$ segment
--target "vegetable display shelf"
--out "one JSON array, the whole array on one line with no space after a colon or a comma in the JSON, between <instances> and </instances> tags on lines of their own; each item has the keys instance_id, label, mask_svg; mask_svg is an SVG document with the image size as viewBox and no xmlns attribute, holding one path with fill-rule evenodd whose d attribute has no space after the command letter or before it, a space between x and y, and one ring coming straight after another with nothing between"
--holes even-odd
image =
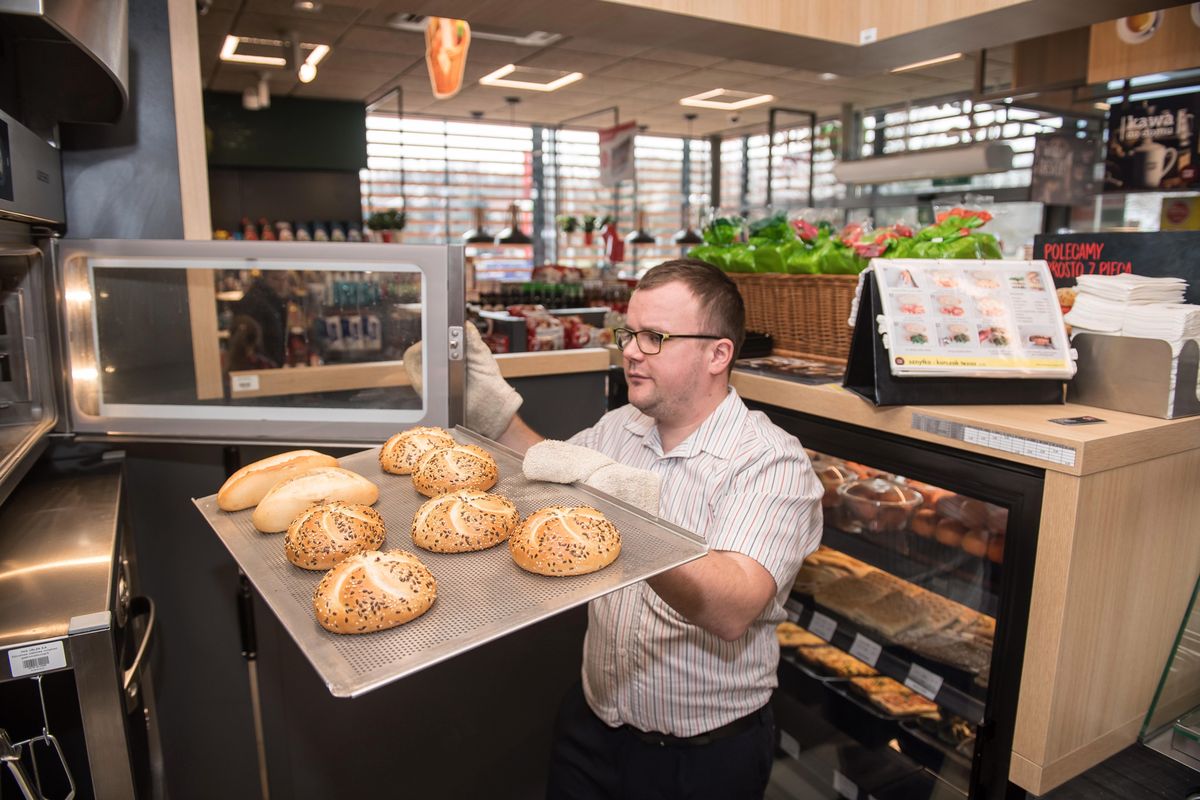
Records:
<instances>
[{"instance_id":1,"label":"vegetable display shelf","mask_svg":"<svg viewBox=\"0 0 1200 800\"><path fill-rule=\"evenodd\" d=\"M976 726L983 724L985 719L984 702L960 688L961 684L970 684L969 674L949 665L941 664L915 656L905 649L880 641L878 636L861 628L834 611L817 605L810 597L793 592L785 604L788 618L831 644L868 664L882 675L893 678L952 714L961 717Z\"/></svg>"}]
</instances>

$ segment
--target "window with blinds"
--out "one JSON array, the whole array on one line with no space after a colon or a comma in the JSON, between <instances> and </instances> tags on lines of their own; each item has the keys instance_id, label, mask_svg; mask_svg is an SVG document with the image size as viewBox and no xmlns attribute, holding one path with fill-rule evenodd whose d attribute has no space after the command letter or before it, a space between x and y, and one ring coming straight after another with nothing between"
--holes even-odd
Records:
<instances>
[{"instance_id":1,"label":"window with blinds","mask_svg":"<svg viewBox=\"0 0 1200 800\"><path fill-rule=\"evenodd\" d=\"M809 163L812 159L813 205L826 205L844 196L844 187L837 183L831 171L837 158L841 123L828 121L817 125L815 139L812 131L807 125L775 131L773 147L769 148L767 133L722 140L721 185L721 205L727 212L752 211L751 216L762 213L767 204L768 153L771 159L771 205L778 210L803 208L809 205Z\"/></svg>"},{"instance_id":2,"label":"window with blinds","mask_svg":"<svg viewBox=\"0 0 1200 800\"><path fill-rule=\"evenodd\" d=\"M532 164L532 131L529 127L459 122L386 115L367 115L367 168L361 172L364 217L378 210L397 208L407 213L404 242L415 244L460 243L463 233L475 226L475 208L484 207L486 228L494 234L509 226L509 205L516 200L521 208L520 223L524 232L530 233L533 187Z\"/></svg>"}]
</instances>

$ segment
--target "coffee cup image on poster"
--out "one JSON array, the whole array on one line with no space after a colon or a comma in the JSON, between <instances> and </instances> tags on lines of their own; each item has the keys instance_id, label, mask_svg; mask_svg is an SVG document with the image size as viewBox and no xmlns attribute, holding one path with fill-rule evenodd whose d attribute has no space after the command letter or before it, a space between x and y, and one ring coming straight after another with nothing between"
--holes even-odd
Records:
<instances>
[{"instance_id":1,"label":"coffee cup image on poster","mask_svg":"<svg viewBox=\"0 0 1200 800\"><path fill-rule=\"evenodd\" d=\"M1200 187L1200 151L1197 144L1197 118L1200 114L1200 93L1190 93L1168 97L1113 105L1109 120L1109 135L1105 167L1105 189L1111 191L1168 190Z\"/></svg>"}]
</instances>

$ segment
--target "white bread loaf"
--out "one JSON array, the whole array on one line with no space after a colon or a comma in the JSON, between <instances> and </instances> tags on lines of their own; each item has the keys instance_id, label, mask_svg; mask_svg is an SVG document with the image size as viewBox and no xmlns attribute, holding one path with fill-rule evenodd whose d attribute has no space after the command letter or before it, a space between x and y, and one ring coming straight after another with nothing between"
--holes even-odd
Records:
<instances>
[{"instance_id":1,"label":"white bread loaf","mask_svg":"<svg viewBox=\"0 0 1200 800\"><path fill-rule=\"evenodd\" d=\"M228 478L217 493L218 508L225 511L237 511L257 505L274 485L287 478L316 467L335 467L338 463L336 458L311 450L296 450L268 457L241 468Z\"/></svg>"},{"instance_id":2,"label":"white bread loaf","mask_svg":"<svg viewBox=\"0 0 1200 800\"><path fill-rule=\"evenodd\" d=\"M379 456L381 467L386 473L404 475L411 474L419 457L429 451L437 448L454 446L456 442L448 431L438 427L416 427L393 435L381 448Z\"/></svg>"},{"instance_id":3,"label":"white bread loaf","mask_svg":"<svg viewBox=\"0 0 1200 800\"><path fill-rule=\"evenodd\" d=\"M587 574L606 567L618 557L621 547L621 537L614 525L597 509L584 506L574 507L552 506L540 510L529 516L509 538L510 551L517 565L530 572L551 576Z\"/></svg>"},{"instance_id":4,"label":"white bread loaf","mask_svg":"<svg viewBox=\"0 0 1200 800\"><path fill-rule=\"evenodd\" d=\"M498 468L496 462L488 452L474 445L456 445L452 447L441 448L427 452L419 458L412 474L413 484L417 491L430 497L458 489L467 488L485 491L495 485L498 478Z\"/></svg>"},{"instance_id":5,"label":"white bread loaf","mask_svg":"<svg viewBox=\"0 0 1200 800\"><path fill-rule=\"evenodd\" d=\"M259 503L252 515L252 523L256 529L265 533L285 531L297 516L311 506L335 500L368 505L374 504L378 498L378 486L356 473L337 467L318 467L288 478L275 485Z\"/></svg>"},{"instance_id":6,"label":"white bread loaf","mask_svg":"<svg viewBox=\"0 0 1200 800\"><path fill-rule=\"evenodd\" d=\"M382 516L370 506L334 501L309 508L294 519L288 528L285 540L285 555L291 563L304 569L315 570L327 570L345 558L360 552L379 549L385 541L386 531Z\"/></svg>"},{"instance_id":7,"label":"white bread loaf","mask_svg":"<svg viewBox=\"0 0 1200 800\"><path fill-rule=\"evenodd\" d=\"M401 550L364 552L351 556L340 562L322 578L314 594L313 605L319 625L334 633L353 634L382 630L406 623L426 612L436 600L436 582L433 576L414 554Z\"/></svg>"},{"instance_id":8,"label":"white bread loaf","mask_svg":"<svg viewBox=\"0 0 1200 800\"><path fill-rule=\"evenodd\" d=\"M415 514L412 527L412 537L414 545L434 552L455 553L487 549L507 539L519 521L519 514L513 502L505 497L470 489L462 489L435 497L425 502Z\"/></svg>"}]
</instances>

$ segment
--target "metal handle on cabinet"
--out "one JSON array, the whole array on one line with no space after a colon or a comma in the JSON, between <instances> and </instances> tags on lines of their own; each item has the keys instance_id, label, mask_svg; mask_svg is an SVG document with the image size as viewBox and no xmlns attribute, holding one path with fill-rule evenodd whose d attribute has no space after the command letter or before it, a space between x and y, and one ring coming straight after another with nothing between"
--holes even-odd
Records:
<instances>
[{"instance_id":1,"label":"metal handle on cabinet","mask_svg":"<svg viewBox=\"0 0 1200 800\"><path fill-rule=\"evenodd\" d=\"M143 635L136 652L132 665L123 672L123 688L127 693L140 667L153 631L156 617L155 604L151 598L144 596L135 596L130 602L130 619L144 613L148 615Z\"/></svg>"},{"instance_id":2,"label":"metal handle on cabinet","mask_svg":"<svg viewBox=\"0 0 1200 800\"><path fill-rule=\"evenodd\" d=\"M33 788L21 762L21 746L13 744L5 729L0 729L0 762L7 766L23 796L27 800L38 800L34 793Z\"/></svg>"}]
</instances>

